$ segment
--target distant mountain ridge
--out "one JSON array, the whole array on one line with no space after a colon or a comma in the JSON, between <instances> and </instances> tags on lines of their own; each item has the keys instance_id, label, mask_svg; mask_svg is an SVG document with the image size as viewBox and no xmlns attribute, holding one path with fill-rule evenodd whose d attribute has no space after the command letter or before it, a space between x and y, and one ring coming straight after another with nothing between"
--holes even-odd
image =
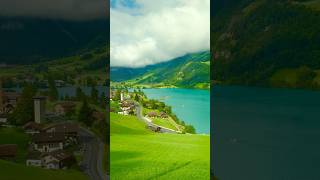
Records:
<instances>
[{"instance_id":1,"label":"distant mountain ridge","mask_svg":"<svg viewBox=\"0 0 320 180\"><path fill-rule=\"evenodd\" d=\"M191 88L209 88L210 74L210 54L209 50L204 52L194 53L179 57L169 61L153 65L150 65L143 68L127 68L111 67L111 81L119 82L120 81L125 81L129 83L134 85L143 84L153 85L157 84L161 86L173 86Z\"/></svg>"},{"instance_id":2,"label":"distant mountain ridge","mask_svg":"<svg viewBox=\"0 0 320 180\"><path fill-rule=\"evenodd\" d=\"M0 63L15 64L27 64L41 62L62 57L71 56L82 51L90 50L94 48L105 46L108 39L108 20L105 18L93 20L79 21L72 21L48 19L19 17L0 17Z\"/></svg>"}]
</instances>

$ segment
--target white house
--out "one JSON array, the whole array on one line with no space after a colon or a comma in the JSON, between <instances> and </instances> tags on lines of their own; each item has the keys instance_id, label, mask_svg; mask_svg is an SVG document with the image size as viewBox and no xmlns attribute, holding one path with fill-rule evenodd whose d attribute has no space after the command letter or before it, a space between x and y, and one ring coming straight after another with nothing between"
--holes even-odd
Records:
<instances>
[{"instance_id":1,"label":"white house","mask_svg":"<svg viewBox=\"0 0 320 180\"><path fill-rule=\"evenodd\" d=\"M75 162L73 156L61 150L53 152L50 153L47 153L43 155L42 156L42 163L44 168L51 169L60 169L65 168L67 167Z\"/></svg>"},{"instance_id":2,"label":"white house","mask_svg":"<svg viewBox=\"0 0 320 180\"><path fill-rule=\"evenodd\" d=\"M41 161L40 153L36 152L30 152L27 157L26 164L28 166L42 167L42 159Z\"/></svg>"},{"instance_id":3,"label":"white house","mask_svg":"<svg viewBox=\"0 0 320 180\"><path fill-rule=\"evenodd\" d=\"M61 150L63 149L63 145L65 138L64 133L48 133L40 132L42 133L35 134L33 137L33 145L34 149L40 152L52 152L57 150Z\"/></svg>"}]
</instances>

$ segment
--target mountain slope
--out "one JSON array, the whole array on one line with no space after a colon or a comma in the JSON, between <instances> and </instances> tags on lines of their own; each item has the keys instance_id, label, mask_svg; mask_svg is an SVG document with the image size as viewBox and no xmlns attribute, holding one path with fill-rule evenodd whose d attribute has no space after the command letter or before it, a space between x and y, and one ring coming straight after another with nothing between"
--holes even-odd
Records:
<instances>
[{"instance_id":1,"label":"mountain slope","mask_svg":"<svg viewBox=\"0 0 320 180\"><path fill-rule=\"evenodd\" d=\"M71 21L50 19L14 17L0 17L0 63L15 64L28 64L38 62L42 62L46 60L59 58L60 57L70 56L85 50L105 46L108 36L108 22L105 18L101 19L82 21Z\"/></svg>"},{"instance_id":2,"label":"mountain slope","mask_svg":"<svg viewBox=\"0 0 320 180\"><path fill-rule=\"evenodd\" d=\"M212 78L215 82L227 84L252 85L261 86L285 87L304 88L320 88L320 76L319 72L320 66L320 24L314 22L320 22L319 0L310 1L306 0L295 1L281 0L242 0L235 3L232 7L228 9L222 5L220 10L212 16L212 33L213 69Z\"/></svg>"},{"instance_id":3,"label":"mountain slope","mask_svg":"<svg viewBox=\"0 0 320 180\"><path fill-rule=\"evenodd\" d=\"M111 81L126 81L133 85L143 84L144 85L150 85L169 86L171 85L180 87L195 88L209 88L210 68L210 51L195 53L186 55L166 62L137 69L123 68L111 68ZM127 75L126 77L120 75L120 73Z\"/></svg>"}]
</instances>

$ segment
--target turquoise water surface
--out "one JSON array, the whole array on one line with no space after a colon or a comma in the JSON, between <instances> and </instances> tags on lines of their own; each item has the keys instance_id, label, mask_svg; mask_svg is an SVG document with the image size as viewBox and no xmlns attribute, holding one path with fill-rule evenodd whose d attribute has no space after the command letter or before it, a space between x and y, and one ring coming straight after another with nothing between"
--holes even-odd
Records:
<instances>
[{"instance_id":1,"label":"turquoise water surface","mask_svg":"<svg viewBox=\"0 0 320 180\"><path fill-rule=\"evenodd\" d=\"M168 105L172 106L172 111L177 115L179 119L184 121L188 124L193 125L196 129L196 133L201 133L210 134L210 91L206 90L187 89L173 88L163 88L161 89L143 89L143 90L149 99L157 99L164 102Z\"/></svg>"}]
</instances>

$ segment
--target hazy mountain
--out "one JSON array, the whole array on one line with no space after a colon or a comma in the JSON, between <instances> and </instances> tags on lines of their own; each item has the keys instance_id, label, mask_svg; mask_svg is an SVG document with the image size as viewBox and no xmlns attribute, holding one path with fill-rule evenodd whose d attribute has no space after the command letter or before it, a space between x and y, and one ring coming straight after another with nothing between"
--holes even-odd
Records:
<instances>
[{"instance_id":1,"label":"hazy mountain","mask_svg":"<svg viewBox=\"0 0 320 180\"><path fill-rule=\"evenodd\" d=\"M210 51L188 54L163 63L147 66L143 68L123 68L111 67L111 81L128 81L133 84L155 84L172 85L180 87L201 88L209 88L210 72Z\"/></svg>"}]
</instances>

